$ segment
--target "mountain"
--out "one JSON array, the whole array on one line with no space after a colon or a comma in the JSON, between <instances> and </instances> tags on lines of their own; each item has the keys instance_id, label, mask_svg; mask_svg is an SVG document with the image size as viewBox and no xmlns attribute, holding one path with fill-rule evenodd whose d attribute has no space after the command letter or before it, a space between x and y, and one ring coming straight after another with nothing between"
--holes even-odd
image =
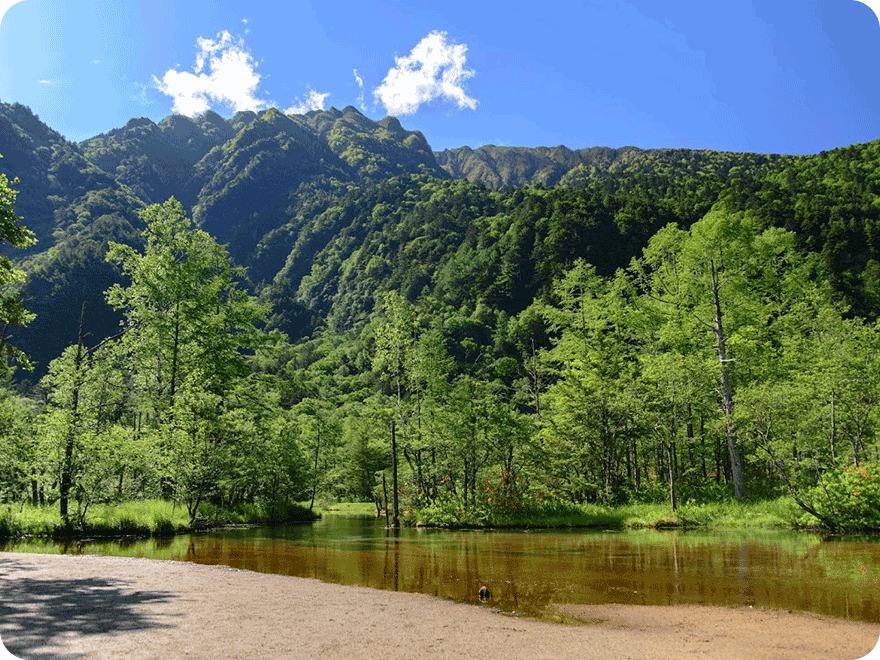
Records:
<instances>
[{"instance_id":1,"label":"mountain","mask_svg":"<svg viewBox=\"0 0 880 660\"><path fill-rule=\"evenodd\" d=\"M421 131L405 131L397 119L389 116L375 122L367 118L351 105L340 111L332 108L328 111L312 111L304 115L304 120L320 137L326 141L332 152L348 165L355 177L360 180L378 181L393 176L409 173L424 173L439 177L445 176Z\"/></svg>"},{"instance_id":2,"label":"mountain","mask_svg":"<svg viewBox=\"0 0 880 660\"><path fill-rule=\"evenodd\" d=\"M618 149L598 147L590 149L572 150L564 146L531 148L488 145L473 149L467 146L435 153L438 164L451 176L481 184L494 190L531 185L553 186L557 184L567 172L580 165L594 167L603 172L609 172L612 166L632 151L640 151L631 146Z\"/></svg>"},{"instance_id":3,"label":"mountain","mask_svg":"<svg viewBox=\"0 0 880 660\"><path fill-rule=\"evenodd\" d=\"M480 184L495 190L527 186L584 185L591 180L612 174L638 171L678 176L695 174L706 157L715 158L717 163L712 173L723 177L733 166L751 166L757 162L783 162L787 157L782 156L680 149L659 149L645 150L630 146L618 148L596 147L572 150L562 145L550 148L502 147L490 145L472 149L467 146L435 153L437 162L450 176Z\"/></svg>"},{"instance_id":4,"label":"mountain","mask_svg":"<svg viewBox=\"0 0 880 660\"><path fill-rule=\"evenodd\" d=\"M37 374L43 373L49 360L76 339L77 323L84 302L88 302L88 311L97 335L103 335L118 324L118 319L103 301L100 293L119 277L117 272L103 261L109 239L133 244L139 239L137 212L144 204L129 188L116 181L113 175L92 162L77 144L69 142L45 124L27 108L19 104L0 104L0 169L11 179L18 176L16 212L38 240L35 246L25 251L2 249L26 271L28 276L24 296L25 306L38 315L27 329L14 329L12 341L37 360Z\"/></svg>"},{"instance_id":5,"label":"mountain","mask_svg":"<svg viewBox=\"0 0 880 660\"><path fill-rule=\"evenodd\" d=\"M128 186L147 203L158 203L173 195L188 208L212 205L204 201L234 181L236 187L256 175L278 179L271 172L282 169L286 179L278 184L289 186L317 176L328 176L349 182L380 179L408 172L426 171L439 177L443 175L422 133L404 130L396 118L388 117L378 122L369 119L351 105L343 110L312 111L305 115L285 116L274 108L261 113L239 112L227 121L211 110L193 119L179 115L170 115L157 124L146 118L132 119L125 126L86 140L79 145L84 156L105 172L115 173L117 182Z\"/></svg>"},{"instance_id":6,"label":"mountain","mask_svg":"<svg viewBox=\"0 0 880 660\"><path fill-rule=\"evenodd\" d=\"M375 123L352 107L287 116L273 108L262 113L240 112L228 121L210 111L194 119L173 115L156 124L147 119L133 119L125 126L82 142L82 153L105 172L113 172L118 183L123 184L146 203L158 203L174 195L192 213L195 223L228 244L237 261L246 264L263 235L290 220L302 187L373 182L398 174L424 172L440 177L445 176L421 133L404 130L396 119L389 117Z\"/></svg>"},{"instance_id":7,"label":"mountain","mask_svg":"<svg viewBox=\"0 0 880 660\"><path fill-rule=\"evenodd\" d=\"M20 180L15 187L19 192L16 208L18 214L27 218L27 227L34 232L39 244L34 250L44 250L52 239L53 232L70 219L55 215L66 206L65 201L83 197L96 190L108 190L118 194L121 188L113 183L113 177L90 161L81 151L78 145L69 142L58 133L47 126L25 106L18 104L0 104L0 153L4 157L0 161L0 172L7 174L10 180L16 177Z\"/></svg>"},{"instance_id":8,"label":"mountain","mask_svg":"<svg viewBox=\"0 0 880 660\"><path fill-rule=\"evenodd\" d=\"M352 186L367 185L398 174L419 173L446 178L421 132L405 130L394 117L372 122L353 107L286 116L273 108L262 113L240 112L228 120L211 111L193 119L174 114L157 123L145 118L133 118L124 126L75 144L66 140L23 105L0 103L0 172L20 179L16 210L36 236L38 244L26 252L9 252L28 272L25 300L38 317L28 329L15 333L20 346L34 356L41 368L74 339L83 302L97 341L119 322L103 300L103 292L119 275L102 260L110 241L137 244L140 226L139 209L174 196L182 202L197 224L227 244L236 262L248 266L254 282L269 281L283 265L304 219Z\"/></svg>"},{"instance_id":9,"label":"mountain","mask_svg":"<svg viewBox=\"0 0 880 660\"><path fill-rule=\"evenodd\" d=\"M35 357L40 375L65 346L75 341L80 313L85 302L88 341L96 343L116 329L119 317L104 303L103 292L120 276L103 258L111 240L138 246L142 225L137 211L173 196L182 202L195 223L228 245L234 262L247 267L248 285L273 304L273 323L295 339L326 323L338 329L357 327L371 313L379 293L396 289L412 300L421 296L472 313L513 316L542 296L576 259L586 259L606 276L625 266L667 222L687 227L719 204L797 233L801 249L822 253L839 295L852 306L853 313L873 317L880 309L880 141L800 157L678 149L465 147L434 153L421 133L404 129L393 116L374 122L352 107L287 116L275 109L238 113L228 120L211 111L192 119L174 114L157 123L143 117L78 144L69 142L20 104L0 104L0 171L20 178L17 211L39 242L27 251L6 250L28 274L25 304L39 315L29 328L16 330L14 342Z\"/></svg>"},{"instance_id":10,"label":"mountain","mask_svg":"<svg viewBox=\"0 0 880 660\"><path fill-rule=\"evenodd\" d=\"M200 188L193 182L194 166L213 148L221 145L236 134L232 124L210 110L194 120L177 114L169 116L157 124L146 118L131 119L124 127L90 138L79 145L85 157L106 172L115 174L116 181L129 187L136 196L148 203L158 203L172 196L191 207L195 200L194 194Z\"/></svg>"}]
</instances>

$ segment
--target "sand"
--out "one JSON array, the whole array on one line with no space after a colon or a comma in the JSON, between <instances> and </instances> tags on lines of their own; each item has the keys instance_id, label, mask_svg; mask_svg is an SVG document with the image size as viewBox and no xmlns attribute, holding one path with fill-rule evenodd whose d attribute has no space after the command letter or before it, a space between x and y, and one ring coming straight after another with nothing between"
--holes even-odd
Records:
<instances>
[{"instance_id":1,"label":"sand","mask_svg":"<svg viewBox=\"0 0 880 660\"><path fill-rule=\"evenodd\" d=\"M868 654L879 643L880 626L803 614L742 608L560 605L560 610L577 624L563 625L512 617L481 606L448 602L427 596L324 583L316 580L176 562L112 557L0 553L0 639L9 651L23 660L58 658L166 659L181 658L320 658L354 660L377 658L494 658L673 659L688 658L856 660Z\"/></svg>"}]
</instances>

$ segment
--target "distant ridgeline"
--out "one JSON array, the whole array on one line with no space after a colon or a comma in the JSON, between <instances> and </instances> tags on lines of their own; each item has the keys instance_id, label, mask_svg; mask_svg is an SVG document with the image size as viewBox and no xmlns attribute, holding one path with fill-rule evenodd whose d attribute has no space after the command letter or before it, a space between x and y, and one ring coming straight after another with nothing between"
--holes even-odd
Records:
<instances>
[{"instance_id":1,"label":"distant ridgeline","mask_svg":"<svg viewBox=\"0 0 880 660\"><path fill-rule=\"evenodd\" d=\"M795 231L800 249L820 253L832 273L834 288L855 314L874 319L880 307L880 142L851 146L808 157L668 149L466 147L434 153L420 132L405 130L395 117L372 121L352 107L287 116L275 109L238 113L228 120L210 111L194 119L172 114L157 124L143 117L76 145L45 125L26 106L0 103L0 172L19 178L16 211L39 242L25 252L3 248L28 274L25 305L38 316L28 328L15 331L15 343L34 358L38 378L66 346L76 343L81 307L86 302L86 342L95 344L115 331L120 320L104 302L104 292L120 275L105 259L109 241L138 246L143 228L138 211L174 196L195 223L227 245L234 262L247 268L248 286L272 303L271 322L295 340L326 324L339 331L363 323L385 291L396 290L412 301L424 295L460 309L486 308L513 316L527 307L581 258L594 265L599 275L611 275L639 255L655 232L671 222L687 229L717 205L757 217L761 224Z\"/></svg>"}]
</instances>

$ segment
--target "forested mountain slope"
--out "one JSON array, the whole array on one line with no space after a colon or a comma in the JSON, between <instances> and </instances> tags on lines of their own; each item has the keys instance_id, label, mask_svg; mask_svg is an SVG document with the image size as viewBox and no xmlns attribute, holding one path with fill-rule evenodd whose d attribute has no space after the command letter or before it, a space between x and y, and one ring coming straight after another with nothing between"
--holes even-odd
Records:
<instances>
[{"instance_id":1,"label":"forested mountain slope","mask_svg":"<svg viewBox=\"0 0 880 660\"><path fill-rule=\"evenodd\" d=\"M466 146L435 153L439 165L453 177L484 185L492 190L529 185L555 186L569 170L582 165L605 173L609 171L612 165L625 158L630 151L641 151L630 146L617 149L599 147L588 149L572 150L562 145L550 148L544 147L530 148L487 145L474 149Z\"/></svg>"},{"instance_id":2,"label":"forested mountain slope","mask_svg":"<svg viewBox=\"0 0 880 660\"><path fill-rule=\"evenodd\" d=\"M638 173L681 177L700 173L727 179L733 170L751 169L762 164L779 164L791 159L784 156L678 149L657 149L645 150L630 146L620 148L596 147L572 150L562 145L555 147L503 147L488 145L473 149L468 146L436 152L437 163L454 178L461 178L496 190L524 186L584 185L596 177L601 178L613 173Z\"/></svg>"},{"instance_id":3,"label":"forested mountain slope","mask_svg":"<svg viewBox=\"0 0 880 660\"><path fill-rule=\"evenodd\" d=\"M131 119L125 126L94 137L83 142L80 146L85 156L103 170L114 175L118 182L128 186L139 198L149 203L159 203L173 196L190 207L195 203L195 196L200 188L194 166L213 148L222 145L237 133L233 126L239 123L245 113L240 113L229 123L214 112L209 111L195 119L173 114L157 124L146 118Z\"/></svg>"},{"instance_id":4,"label":"forested mountain slope","mask_svg":"<svg viewBox=\"0 0 880 660\"><path fill-rule=\"evenodd\" d=\"M348 186L363 184L398 173L423 172L445 178L422 134L404 130L394 117L374 123L352 108L287 117L273 109L263 113L239 112L228 121L210 111L194 119L172 114L157 124L147 119L132 119L123 127L76 144L68 142L20 104L0 104L0 171L19 178L17 211L38 241L26 254L17 254L29 275L25 296L28 307L38 314L32 326L16 333L22 349L34 356L39 372L74 339L82 303L86 303L90 332L95 342L113 329L119 319L105 305L103 291L119 277L103 259L110 241L136 243L141 226L136 213L147 205L176 196L198 224L229 245L236 262L254 266L250 274L256 282L272 279L287 255L257 244L266 236L308 212L315 198L342 196Z\"/></svg>"},{"instance_id":5,"label":"forested mountain slope","mask_svg":"<svg viewBox=\"0 0 880 660\"><path fill-rule=\"evenodd\" d=\"M34 116L28 108L19 104L0 104L0 147L3 158L0 162L0 172L6 173L11 180L16 176L20 181L16 187L19 191L16 209L21 216L27 218L26 226L35 234L38 241L35 251L45 251L53 240L53 232L68 225L72 216L66 212L73 201L102 190L115 194L120 193L120 187L115 182L112 175L100 168L83 155L78 145L69 142Z\"/></svg>"},{"instance_id":6,"label":"forested mountain slope","mask_svg":"<svg viewBox=\"0 0 880 660\"><path fill-rule=\"evenodd\" d=\"M157 124L142 118L78 144L69 143L21 105L0 104L0 170L20 178L17 210L39 241L35 247L16 255L29 275L25 297L38 319L16 337L41 369L74 339L83 301L87 304L87 328L95 342L113 331L117 320L103 301L103 292L118 276L103 258L110 241L137 244L141 227L138 210L174 195L197 225L227 244L235 263L246 266L249 282L274 303L273 320L296 338L327 319L335 328L349 328L370 314L381 291L398 290L411 300L425 294L457 307L483 306L516 315L578 259L587 259L605 276L628 264L664 224L688 227L720 202L732 210L753 213L764 225L784 227L797 233L801 248L824 255L838 291L857 313L871 317L877 312L879 263L876 226L880 212L880 145L876 142L803 157L679 150L480 147L433 153L421 133L404 129L394 117L372 122L353 107L286 116L273 108L262 113L242 112L227 120L210 111L194 119L172 115Z\"/></svg>"},{"instance_id":7,"label":"forested mountain slope","mask_svg":"<svg viewBox=\"0 0 880 660\"><path fill-rule=\"evenodd\" d=\"M83 302L88 301L96 342L116 325L117 320L103 302L101 292L117 279L117 274L104 260L109 240L132 242L137 240L137 212L145 204L128 187L117 182L112 173L103 170L88 159L78 145L69 142L44 124L25 106L0 104L0 171L19 179L16 212L35 235L36 244L25 252L6 252L21 262L28 275L24 297L26 307L38 315L28 328L14 331L15 343L34 358L38 374L43 373L49 361L76 338L76 325Z\"/></svg>"}]
</instances>

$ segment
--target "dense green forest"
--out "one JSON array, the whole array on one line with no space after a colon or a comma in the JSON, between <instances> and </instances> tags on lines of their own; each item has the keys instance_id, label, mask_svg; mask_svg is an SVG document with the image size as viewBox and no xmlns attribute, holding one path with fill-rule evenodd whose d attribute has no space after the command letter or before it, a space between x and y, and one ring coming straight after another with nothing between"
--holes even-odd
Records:
<instances>
[{"instance_id":1,"label":"dense green forest","mask_svg":"<svg viewBox=\"0 0 880 660\"><path fill-rule=\"evenodd\" d=\"M377 502L395 519L443 524L486 523L586 504L668 502L669 506L786 497L797 511L792 520L834 528L880 528L880 327L880 237L880 141L799 157L683 150L466 148L434 155L421 133L404 130L393 117L374 123L352 108L286 116L277 111L140 120L78 144L69 143L22 106L0 104L0 269L5 373L0 398L0 500L11 513L26 503L52 505L66 527L86 525L90 506L150 498L174 501L196 522L205 508L258 504L271 514L324 497Z\"/></svg>"}]
</instances>

